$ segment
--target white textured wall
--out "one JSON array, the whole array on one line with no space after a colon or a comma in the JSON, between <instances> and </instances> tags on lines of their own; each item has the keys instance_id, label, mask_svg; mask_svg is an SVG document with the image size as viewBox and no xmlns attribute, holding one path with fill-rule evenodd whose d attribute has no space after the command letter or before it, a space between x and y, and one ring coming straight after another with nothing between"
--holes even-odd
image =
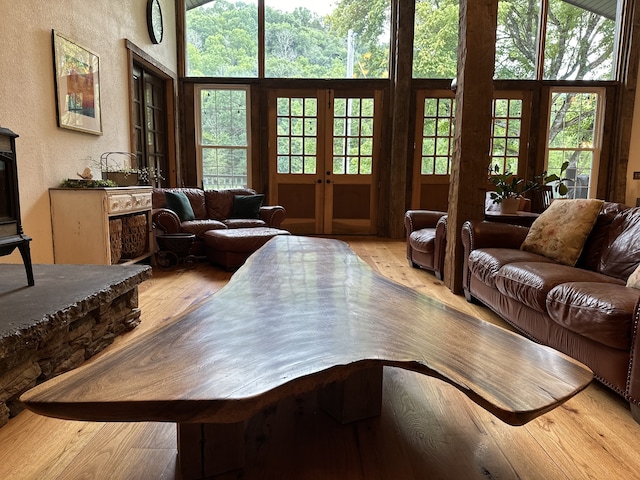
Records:
<instances>
[{"instance_id":1,"label":"white textured wall","mask_svg":"<svg viewBox=\"0 0 640 480\"><path fill-rule=\"evenodd\" d=\"M89 157L98 160L102 152L130 150L129 106L129 75L125 39L129 40L171 71L177 72L175 21L175 3L171 0L160 0L163 9L165 30L163 42L159 45L152 44L147 33L146 20L146 0L0 0L0 125L18 134L17 145L18 167L22 223L26 234L32 237L31 250L33 263L53 263L53 253L48 189L59 185L62 179L75 177L89 162ZM99 136L57 128L52 51L52 28L100 56L100 86L103 135ZM0 261L20 263L22 259L16 251L10 256L0 257Z\"/></svg>"}]
</instances>

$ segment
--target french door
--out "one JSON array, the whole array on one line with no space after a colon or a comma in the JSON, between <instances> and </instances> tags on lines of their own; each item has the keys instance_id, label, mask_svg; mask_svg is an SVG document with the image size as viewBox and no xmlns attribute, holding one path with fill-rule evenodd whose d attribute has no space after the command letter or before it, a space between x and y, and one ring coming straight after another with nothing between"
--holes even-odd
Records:
<instances>
[{"instance_id":1,"label":"french door","mask_svg":"<svg viewBox=\"0 0 640 480\"><path fill-rule=\"evenodd\" d=\"M168 116L165 98L165 81L134 64L133 71L132 108L133 114L134 148L138 161L138 167L145 167L151 170L152 174L149 179L149 183L153 186L159 186L163 178L168 176L169 168L167 157L167 120ZM159 175L153 175L153 172L159 172Z\"/></svg>"},{"instance_id":2,"label":"french door","mask_svg":"<svg viewBox=\"0 0 640 480\"><path fill-rule=\"evenodd\" d=\"M377 172L379 161L379 142L383 98L381 90L275 90L269 95L269 181L270 203L283 205L288 212L283 227L297 234L375 234L377 225Z\"/></svg>"}]
</instances>

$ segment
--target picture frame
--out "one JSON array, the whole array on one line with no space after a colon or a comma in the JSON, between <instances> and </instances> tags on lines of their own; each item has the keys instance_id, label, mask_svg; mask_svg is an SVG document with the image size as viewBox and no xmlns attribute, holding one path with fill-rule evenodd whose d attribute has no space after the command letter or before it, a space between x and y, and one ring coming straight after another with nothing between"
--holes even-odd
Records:
<instances>
[{"instance_id":1,"label":"picture frame","mask_svg":"<svg viewBox=\"0 0 640 480\"><path fill-rule=\"evenodd\" d=\"M99 55L52 29L52 37L57 119L58 127L102 136L100 86L100 68Z\"/></svg>"}]
</instances>

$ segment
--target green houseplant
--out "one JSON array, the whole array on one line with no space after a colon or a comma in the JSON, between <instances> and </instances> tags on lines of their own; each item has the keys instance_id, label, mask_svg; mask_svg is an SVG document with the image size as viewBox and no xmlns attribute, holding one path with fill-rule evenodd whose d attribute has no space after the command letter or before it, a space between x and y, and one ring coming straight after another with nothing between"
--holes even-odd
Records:
<instances>
[{"instance_id":1,"label":"green houseplant","mask_svg":"<svg viewBox=\"0 0 640 480\"><path fill-rule=\"evenodd\" d=\"M514 213L517 209L519 202L519 197L534 187L531 183L527 183L522 179L507 171L500 173L500 167L496 164L490 171L489 180L495 187L495 191L490 192L490 197L495 204L500 204L504 213Z\"/></svg>"},{"instance_id":2,"label":"green houseplant","mask_svg":"<svg viewBox=\"0 0 640 480\"><path fill-rule=\"evenodd\" d=\"M570 163L569 161L564 161L561 166L559 174L548 174L547 170L534 177L527 185L529 190L533 190L538 188L541 186L546 186L551 185L559 197L565 197L568 193L568 185L564 182L571 181L571 179L566 177L565 173Z\"/></svg>"}]
</instances>

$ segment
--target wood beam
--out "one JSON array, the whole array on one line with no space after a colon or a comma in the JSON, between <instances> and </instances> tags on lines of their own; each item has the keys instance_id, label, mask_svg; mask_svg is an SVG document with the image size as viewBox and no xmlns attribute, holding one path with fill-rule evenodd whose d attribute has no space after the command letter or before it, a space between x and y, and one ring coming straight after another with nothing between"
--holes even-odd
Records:
<instances>
[{"instance_id":1,"label":"wood beam","mask_svg":"<svg viewBox=\"0 0 640 480\"><path fill-rule=\"evenodd\" d=\"M615 134L613 151L613 160L609 162L610 168L607 185L607 199L625 204L626 198L628 168L637 83L640 58L640 14L638 0L630 0L622 3L624 9L621 16L619 41L617 47L618 52L615 78L620 81L620 93L617 100L614 127ZM601 167L600 174L603 173Z\"/></svg>"},{"instance_id":2,"label":"wood beam","mask_svg":"<svg viewBox=\"0 0 640 480\"><path fill-rule=\"evenodd\" d=\"M391 157L388 228L388 234L390 238L402 238L404 234L404 214L407 207L407 199L408 173L410 169L409 158L410 154L409 143L412 138L412 131L409 127L410 122L414 24L415 4L414 0L398 0L395 4L396 10L393 40L394 44L391 75L392 87L392 124Z\"/></svg>"},{"instance_id":3,"label":"wood beam","mask_svg":"<svg viewBox=\"0 0 640 480\"><path fill-rule=\"evenodd\" d=\"M460 234L462 224L468 219L484 219L484 204L488 170L491 127L491 112L493 96L493 79L495 60L495 49L498 0L461 0L460 5L457 84L454 147L448 209L447 244L445 266L445 283L455 293L460 293L462 289L462 275L463 255Z\"/></svg>"}]
</instances>

